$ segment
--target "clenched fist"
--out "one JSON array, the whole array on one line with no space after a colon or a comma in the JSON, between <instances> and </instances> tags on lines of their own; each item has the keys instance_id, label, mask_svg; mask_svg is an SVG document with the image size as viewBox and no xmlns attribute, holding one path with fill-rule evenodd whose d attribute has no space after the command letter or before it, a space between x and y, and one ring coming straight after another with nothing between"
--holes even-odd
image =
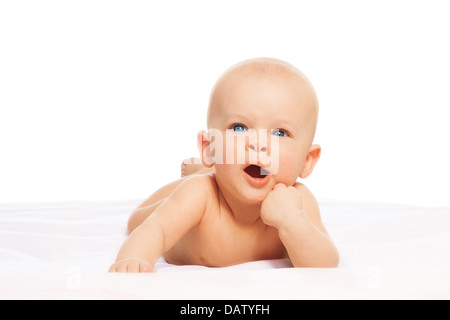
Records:
<instances>
[{"instance_id":1,"label":"clenched fist","mask_svg":"<svg viewBox=\"0 0 450 320\"><path fill-rule=\"evenodd\" d=\"M278 229L282 226L290 224L293 220L303 213L303 209L302 196L301 192L292 186L287 187L287 186L279 182L268 194L262 203L261 212L261 218L266 225L272 226Z\"/></svg>"}]
</instances>

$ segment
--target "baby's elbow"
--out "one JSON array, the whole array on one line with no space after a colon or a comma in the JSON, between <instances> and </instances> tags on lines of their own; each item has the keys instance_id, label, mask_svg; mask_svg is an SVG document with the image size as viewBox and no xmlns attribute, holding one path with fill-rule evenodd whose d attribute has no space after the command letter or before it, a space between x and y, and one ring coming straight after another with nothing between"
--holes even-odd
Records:
<instances>
[{"instance_id":1,"label":"baby's elbow","mask_svg":"<svg viewBox=\"0 0 450 320\"><path fill-rule=\"evenodd\" d=\"M336 248L335 251L330 258L328 262L328 264L327 268L337 268L339 265L340 260L338 252Z\"/></svg>"},{"instance_id":2,"label":"baby's elbow","mask_svg":"<svg viewBox=\"0 0 450 320\"><path fill-rule=\"evenodd\" d=\"M335 257L327 259L325 260L327 261L323 261L312 266L311 267L317 268L321 268L330 269L337 268L339 264L339 257L333 258Z\"/></svg>"},{"instance_id":3,"label":"baby's elbow","mask_svg":"<svg viewBox=\"0 0 450 320\"><path fill-rule=\"evenodd\" d=\"M330 253L319 262L317 264L315 267L322 268L337 268L339 265L339 255L337 251L334 251Z\"/></svg>"},{"instance_id":4,"label":"baby's elbow","mask_svg":"<svg viewBox=\"0 0 450 320\"><path fill-rule=\"evenodd\" d=\"M340 260L339 252L337 248L333 242L330 242L330 246L329 246L327 251L325 252L327 253L322 256L324 257L323 262L323 268L336 268L339 266Z\"/></svg>"},{"instance_id":5,"label":"baby's elbow","mask_svg":"<svg viewBox=\"0 0 450 320\"><path fill-rule=\"evenodd\" d=\"M337 256L337 257L331 260L329 264L330 265L326 267L328 268L337 268L339 265L339 256Z\"/></svg>"}]
</instances>

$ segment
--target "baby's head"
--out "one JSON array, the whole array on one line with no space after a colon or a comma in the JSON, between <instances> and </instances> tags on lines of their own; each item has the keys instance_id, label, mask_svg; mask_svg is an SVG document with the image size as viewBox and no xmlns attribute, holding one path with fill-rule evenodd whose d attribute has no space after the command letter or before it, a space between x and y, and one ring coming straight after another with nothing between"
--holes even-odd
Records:
<instances>
[{"instance_id":1,"label":"baby's head","mask_svg":"<svg viewBox=\"0 0 450 320\"><path fill-rule=\"evenodd\" d=\"M318 145L312 145L316 129L318 114L318 100L312 85L302 72L284 61L266 58L260 58L242 62L227 70L219 79L212 90L207 117L208 132L201 132L198 137L203 164L207 166L215 166L216 180L221 190L235 195L243 200L252 201L262 201L275 184L282 183L288 186L293 185L298 177L305 178L310 175L319 158L321 149ZM258 170L260 166L265 170Z\"/></svg>"}]
</instances>

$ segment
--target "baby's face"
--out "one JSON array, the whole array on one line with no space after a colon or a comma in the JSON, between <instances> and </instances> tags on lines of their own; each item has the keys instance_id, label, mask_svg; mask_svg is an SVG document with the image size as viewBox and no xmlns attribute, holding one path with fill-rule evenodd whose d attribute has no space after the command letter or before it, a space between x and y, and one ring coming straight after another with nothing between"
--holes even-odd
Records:
<instances>
[{"instance_id":1,"label":"baby's face","mask_svg":"<svg viewBox=\"0 0 450 320\"><path fill-rule=\"evenodd\" d=\"M219 187L236 196L242 201L255 203L261 202L277 183L283 183L288 186L293 185L302 172L314 136L317 118L317 103L314 92L307 81L302 83L301 79L286 75L236 74L229 75L220 81L212 96L208 118L209 132L219 131L224 139L223 149L219 151L220 145L216 144L217 151L213 152L216 172L216 179Z\"/></svg>"}]
</instances>

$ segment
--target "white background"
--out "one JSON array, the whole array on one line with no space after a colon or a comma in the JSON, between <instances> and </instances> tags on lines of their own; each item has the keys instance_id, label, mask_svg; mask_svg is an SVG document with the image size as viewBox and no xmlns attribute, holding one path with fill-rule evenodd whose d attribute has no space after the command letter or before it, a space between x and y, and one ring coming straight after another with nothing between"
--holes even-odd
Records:
<instances>
[{"instance_id":1,"label":"white background","mask_svg":"<svg viewBox=\"0 0 450 320\"><path fill-rule=\"evenodd\" d=\"M196 133L206 127L206 111L210 89L219 75L227 68L244 59L265 56L283 59L297 66L309 77L318 92L321 108L316 142L322 145L323 155L313 175L304 181L318 198L415 204L430 206L450 206L449 136L450 80L450 25L448 1L319 1L208 0L170 1L1 1L0 9L0 202L134 199L145 198L157 188L179 177L182 158L196 156Z\"/></svg>"}]
</instances>

